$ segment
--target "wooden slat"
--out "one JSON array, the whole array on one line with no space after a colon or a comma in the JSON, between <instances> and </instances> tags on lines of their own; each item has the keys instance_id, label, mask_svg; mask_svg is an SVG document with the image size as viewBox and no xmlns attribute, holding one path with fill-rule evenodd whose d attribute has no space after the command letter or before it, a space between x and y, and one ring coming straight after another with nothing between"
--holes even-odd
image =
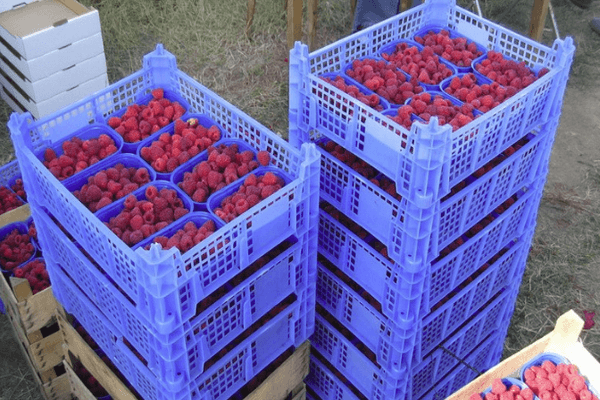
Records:
<instances>
[{"instance_id":1,"label":"wooden slat","mask_svg":"<svg viewBox=\"0 0 600 400\"><path fill-rule=\"evenodd\" d=\"M19 221L24 221L29 218L30 212L29 203L24 205L0 215L0 228L5 226L11 223Z\"/></svg>"},{"instance_id":2,"label":"wooden slat","mask_svg":"<svg viewBox=\"0 0 600 400\"><path fill-rule=\"evenodd\" d=\"M302 34L302 0L287 0L288 7L287 12L287 38L288 48L290 49L293 47L295 42L301 40Z\"/></svg>"},{"instance_id":3,"label":"wooden slat","mask_svg":"<svg viewBox=\"0 0 600 400\"><path fill-rule=\"evenodd\" d=\"M72 353L82 364L97 380L112 397L115 400L136 400L136 398L127 387L110 369L87 344L70 324L65 320L63 316L57 313L57 317L64 340L66 349L63 351Z\"/></svg>"},{"instance_id":4,"label":"wooden slat","mask_svg":"<svg viewBox=\"0 0 600 400\"><path fill-rule=\"evenodd\" d=\"M541 41L549 6L550 0L534 0L531 17L531 20L529 28L529 36L533 39L537 41Z\"/></svg>"},{"instance_id":5,"label":"wooden slat","mask_svg":"<svg viewBox=\"0 0 600 400\"><path fill-rule=\"evenodd\" d=\"M301 384L303 380L308 374L310 343L306 341L278 368L257 388L251 394L244 399L247 400L284 399L297 387Z\"/></svg>"},{"instance_id":6,"label":"wooden slat","mask_svg":"<svg viewBox=\"0 0 600 400\"><path fill-rule=\"evenodd\" d=\"M65 362L65 367L70 384L71 388L71 392L74 398L78 400L97 400L87 388L81 380L75 373L69 364Z\"/></svg>"},{"instance_id":7,"label":"wooden slat","mask_svg":"<svg viewBox=\"0 0 600 400\"><path fill-rule=\"evenodd\" d=\"M250 31L253 21L255 11L256 1L257 0L248 0L247 12L247 16L245 33L247 37L250 36Z\"/></svg>"},{"instance_id":8,"label":"wooden slat","mask_svg":"<svg viewBox=\"0 0 600 400\"><path fill-rule=\"evenodd\" d=\"M52 286L28 298L24 301L17 304L21 315L23 325L27 333L38 330L47 325L54 317L58 304L52 292Z\"/></svg>"},{"instance_id":9,"label":"wooden slat","mask_svg":"<svg viewBox=\"0 0 600 400\"><path fill-rule=\"evenodd\" d=\"M292 393L292 397L291 400L305 400L306 398L306 384L302 383L296 387Z\"/></svg>"},{"instance_id":10,"label":"wooden slat","mask_svg":"<svg viewBox=\"0 0 600 400\"><path fill-rule=\"evenodd\" d=\"M49 382L42 385L42 392L47 400L66 400L71 398L71 386L67 374L65 373Z\"/></svg>"},{"instance_id":11,"label":"wooden slat","mask_svg":"<svg viewBox=\"0 0 600 400\"><path fill-rule=\"evenodd\" d=\"M308 0L308 10L307 8L308 16L308 45L310 51L315 50L315 45L317 25L318 9L318 0Z\"/></svg>"},{"instance_id":12,"label":"wooden slat","mask_svg":"<svg viewBox=\"0 0 600 400\"><path fill-rule=\"evenodd\" d=\"M62 346L64 342L62 333L58 331L50 335L35 343L30 345L30 351L34 364L40 372L51 368L61 363L64 357L63 347Z\"/></svg>"}]
</instances>

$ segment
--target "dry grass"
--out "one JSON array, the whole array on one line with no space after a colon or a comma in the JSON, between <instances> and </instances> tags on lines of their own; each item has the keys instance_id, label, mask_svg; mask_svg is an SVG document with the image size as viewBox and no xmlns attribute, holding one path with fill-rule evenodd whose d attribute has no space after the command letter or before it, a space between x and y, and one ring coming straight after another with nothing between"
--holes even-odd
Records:
<instances>
[{"instance_id":1,"label":"dry grass","mask_svg":"<svg viewBox=\"0 0 600 400\"><path fill-rule=\"evenodd\" d=\"M2 356L0 358L0 400L41 400L42 396L39 388L33 378L32 373L25 359L23 358L21 349L19 348L20 344L13 333L8 319L5 315L0 315L0 353Z\"/></svg>"},{"instance_id":2,"label":"dry grass","mask_svg":"<svg viewBox=\"0 0 600 400\"><path fill-rule=\"evenodd\" d=\"M100 13L110 82L114 82L140 68L143 55L153 50L157 42L163 43L166 49L176 56L181 69L273 130L286 137L288 120L288 74L285 15L282 0L258 0L251 38L245 37L246 0L82 0L83 4L96 6ZM551 330L560 314L572 308L582 314L583 310L600 310L600 300L596 294L600 275L600 164L590 164L586 188L547 187L539 213L537 231L506 345L505 356L519 350ZM600 36L594 35L582 20L587 21L592 15L600 16L600 4L596 4L590 13L579 10L567 0L552 0L562 35L571 34L578 45L577 55L572 69L570 85L584 85L598 79L597 60L600 55ZM317 45L321 47L350 33L351 19L348 0L320 0ZM532 1L479 0L485 16L523 34L527 30ZM35 398L33 394L19 389L26 381L24 369L9 368L0 364L0 371L15 376L6 381L2 380L0 395L1 400ZM12 147L5 127L10 111L4 103L0 103L0 162L11 159ZM583 334L584 344L600 357L600 328L596 326ZM543 41L548 44L554 39L551 22L548 17ZM464 0L457 3L468 6L473 2Z\"/></svg>"}]
</instances>

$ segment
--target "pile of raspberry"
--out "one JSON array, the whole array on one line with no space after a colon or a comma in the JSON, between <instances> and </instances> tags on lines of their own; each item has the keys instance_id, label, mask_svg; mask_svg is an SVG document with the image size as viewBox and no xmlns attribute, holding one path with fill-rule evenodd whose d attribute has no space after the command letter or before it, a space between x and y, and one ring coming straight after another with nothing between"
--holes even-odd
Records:
<instances>
[{"instance_id":1,"label":"pile of raspberry","mask_svg":"<svg viewBox=\"0 0 600 400\"><path fill-rule=\"evenodd\" d=\"M329 139L328 141L320 142L319 145L321 147L337 159L350 167L364 177L368 179L374 178L380 173L369 164L341 146Z\"/></svg>"},{"instance_id":2,"label":"pile of raspberry","mask_svg":"<svg viewBox=\"0 0 600 400\"><path fill-rule=\"evenodd\" d=\"M515 93L530 85L550 71L546 67L539 71L537 77L525 62L518 62L504 58L502 53L494 51L488 51L486 59L475 65L475 70L501 85L506 86L510 97Z\"/></svg>"},{"instance_id":3,"label":"pile of raspberry","mask_svg":"<svg viewBox=\"0 0 600 400\"><path fill-rule=\"evenodd\" d=\"M159 191L156 186L151 185L146 188L145 194L146 200L138 200L132 193L124 200L124 209L117 215L104 224L129 246L132 246L164 228L171 223L190 212L186 209L183 202L174 189L162 188Z\"/></svg>"},{"instance_id":4,"label":"pile of raspberry","mask_svg":"<svg viewBox=\"0 0 600 400\"><path fill-rule=\"evenodd\" d=\"M28 233L22 234L16 228L0 242L0 266L5 270L12 270L31 258L35 252L34 246L31 242L31 239Z\"/></svg>"},{"instance_id":5,"label":"pile of raspberry","mask_svg":"<svg viewBox=\"0 0 600 400\"><path fill-rule=\"evenodd\" d=\"M150 182L150 176L147 169L143 167L139 168L132 167L126 168L122 163L118 163L113 167L100 171L88 179L88 183L84 184L80 189L73 192L74 196L80 200L90 211L94 212L131 193L140 187Z\"/></svg>"},{"instance_id":6,"label":"pile of raspberry","mask_svg":"<svg viewBox=\"0 0 600 400\"><path fill-rule=\"evenodd\" d=\"M346 74L387 100L394 104L403 104L406 100L414 95L423 91L423 87L419 85L415 76L413 79L407 80L406 76L391 63L387 63L383 60L367 59L361 60L354 60L350 69L346 70Z\"/></svg>"},{"instance_id":7,"label":"pile of raspberry","mask_svg":"<svg viewBox=\"0 0 600 400\"><path fill-rule=\"evenodd\" d=\"M44 153L44 159L43 163L57 179L63 180L81 171L118 151L114 141L109 135L102 134L97 138L85 140L75 137L62 143L63 154L58 157L53 149L47 148Z\"/></svg>"},{"instance_id":8,"label":"pile of raspberry","mask_svg":"<svg viewBox=\"0 0 600 400\"><path fill-rule=\"evenodd\" d=\"M44 260L35 259L21 267L14 270L15 277L27 279L33 294L35 294L51 286L49 277Z\"/></svg>"},{"instance_id":9,"label":"pile of raspberry","mask_svg":"<svg viewBox=\"0 0 600 400\"><path fill-rule=\"evenodd\" d=\"M172 102L164 97L164 90L159 88L152 91L153 99L146 105L134 104L128 107L125 113L120 117L110 117L107 124L116 131L123 138L126 143L136 143L148 137L173 121L179 119L185 113L186 109L177 102Z\"/></svg>"},{"instance_id":10,"label":"pile of raspberry","mask_svg":"<svg viewBox=\"0 0 600 400\"><path fill-rule=\"evenodd\" d=\"M180 250L182 254L186 252L194 246L202 241L215 232L216 228L215 224L213 220L208 220L200 226L198 226L192 221L187 222L182 229L175 232L171 237L163 236L158 236L153 239L153 243L160 243L163 249L167 250L175 247ZM151 248L149 244L146 248L147 249Z\"/></svg>"},{"instance_id":11,"label":"pile of raspberry","mask_svg":"<svg viewBox=\"0 0 600 400\"><path fill-rule=\"evenodd\" d=\"M16 179L14 184L10 187L17 195L18 196L25 201L27 201L27 195L24 189L24 187L23 182L21 178L17 178L19 179Z\"/></svg>"},{"instance_id":12,"label":"pile of raspberry","mask_svg":"<svg viewBox=\"0 0 600 400\"><path fill-rule=\"evenodd\" d=\"M452 78L449 86L443 90L463 102L471 104L475 108L484 113L492 109L517 92L514 87L505 88L496 82L481 85L477 84L477 79L474 74L470 73L462 76Z\"/></svg>"},{"instance_id":13,"label":"pile of raspberry","mask_svg":"<svg viewBox=\"0 0 600 400\"><path fill-rule=\"evenodd\" d=\"M444 79L450 77L454 72L440 61L438 55L436 55L431 47L426 47L422 50L407 43L399 43L396 47L395 51L390 54L382 53L382 57L387 60L393 65L415 78L419 82L430 85L437 85Z\"/></svg>"},{"instance_id":14,"label":"pile of raspberry","mask_svg":"<svg viewBox=\"0 0 600 400\"><path fill-rule=\"evenodd\" d=\"M473 112L474 107L467 103L460 106L453 104L450 100L438 95L433 96L429 93L423 93L413 97L409 104L399 108L396 116L390 117L393 120L409 129L412 124L411 117L413 113L427 122L434 116L438 116L439 125L450 124L454 131L466 125L476 118Z\"/></svg>"},{"instance_id":15,"label":"pile of raspberry","mask_svg":"<svg viewBox=\"0 0 600 400\"><path fill-rule=\"evenodd\" d=\"M198 119L191 118L185 122L179 118L175 121L173 134L165 133L161 134L158 140L152 142L151 145L141 148L140 153L141 157L146 161L158 172L172 172L179 166L209 147L221 138L221 133L219 129L216 125L207 128L198 123Z\"/></svg>"},{"instance_id":16,"label":"pile of raspberry","mask_svg":"<svg viewBox=\"0 0 600 400\"><path fill-rule=\"evenodd\" d=\"M24 204L20 199L19 199L15 193L8 188L3 185L0 189L0 214L4 213L17 208Z\"/></svg>"},{"instance_id":17,"label":"pile of raspberry","mask_svg":"<svg viewBox=\"0 0 600 400\"><path fill-rule=\"evenodd\" d=\"M229 145L223 144L209 147L207 160L201 162L193 168L192 172L185 172L182 181L177 185L196 202L206 202L209 196L213 193L236 181L261 165L265 166L270 164L270 154L266 151L261 151L256 154L256 160L253 152L249 150L240 153L238 145L234 143Z\"/></svg>"},{"instance_id":18,"label":"pile of raspberry","mask_svg":"<svg viewBox=\"0 0 600 400\"><path fill-rule=\"evenodd\" d=\"M446 60L460 67L470 67L473 60L484 53L479 50L474 42L468 43L467 38L461 37L451 38L448 30L442 30L438 33L431 31L424 35L415 37L415 41L420 44L427 47L431 47L434 53L440 56Z\"/></svg>"},{"instance_id":19,"label":"pile of raspberry","mask_svg":"<svg viewBox=\"0 0 600 400\"><path fill-rule=\"evenodd\" d=\"M352 85L346 84L344 78L338 75L333 79L326 77L321 77L321 79L328 83L332 84L334 86L352 97L373 108L378 111L383 111L383 106L380 102L380 96L376 94L369 95L362 93L356 85Z\"/></svg>"},{"instance_id":20,"label":"pile of raspberry","mask_svg":"<svg viewBox=\"0 0 600 400\"><path fill-rule=\"evenodd\" d=\"M238 191L222 200L219 208L214 209L214 213L226 223L231 221L252 207L273 194L285 185L285 181L281 178L271 172L268 172L261 176L257 176L251 173L244 181Z\"/></svg>"}]
</instances>

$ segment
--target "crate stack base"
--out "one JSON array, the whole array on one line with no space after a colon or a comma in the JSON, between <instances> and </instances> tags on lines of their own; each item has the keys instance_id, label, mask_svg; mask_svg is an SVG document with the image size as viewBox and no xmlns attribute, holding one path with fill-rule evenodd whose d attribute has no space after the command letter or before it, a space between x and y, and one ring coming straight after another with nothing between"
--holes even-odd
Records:
<instances>
[{"instance_id":1,"label":"crate stack base","mask_svg":"<svg viewBox=\"0 0 600 400\"><path fill-rule=\"evenodd\" d=\"M106 62L104 52L98 11L91 7L86 7L76 1L66 3L54 0L16 1L7 1L0 8L0 97L16 112L30 112L35 119L52 113L107 86L108 82Z\"/></svg>"},{"instance_id":2,"label":"crate stack base","mask_svg":"<svg viewBox=\"0 0 600 400\"><path fill-rule=\"evenodd\" d=\"M427 0L423 4L309 54L307 46L297 43L290 53L290 143L316 143L321 153L321 204L319 230L316 326L311 340L316 351L307 383L309 395L323 399L441 399L499 360L532 239L574 49L572 39L556 40L550 49L461 8L452 0ZM429 51L439 53L439 62L450 71L432 85L427 79L437 79L429 64L419 71L418 58L427 59ZM466 65L452 65L448 46L465 45L469 52L481 51ZM530 80L523 88L518 82L480 68L508 65ZM420 38L431 31L441 35L447 30L443 45L426 47ZM450 95L464 86L470 96L468 105ZM428 103L427 96L406 100L420 91L443 97ZM452 119L447 101L457 108L465 124ZM488 89L494 104L486 105L476 98ZM510 94L503 98L492 97L497 87ZM455 37L465 38L465 42L450 42Z\"/></svg>"},{"instance_id":3,"label":"crate stack base","mask_svg":"<svg viewBox=\"0 0 600 400\"><path fill-rule=\"evenodd\" d=\"M32 199L30 205L44 251L48 251L48 266L57 300L82 326L129 383L145 399L191 399L214 400L226 399L256 379L263 369L282 356L302 345L314 330L319 171L320 155L313 144L296 149L177 69L175 57L158 45L156 51L145 56L142 70L48 117L35 121L28 114L11 116L10 129L20 163L25 186ZM179 122L169 124L142 143L121 143L122 139L108 124L110 117L122 115L132 103L146 104L153 99L155 88L163 88L165 100L178 101L185 109L183 121L196 121L207 128L213 125L221 132L213 146L235 146L258 160L260 150L269 154L268 165L256 169L256 176L263 177L270 173L282 180L282 187L229 222L225 222L213 211L227 195L232 195L246 181L249 171L201 204L177 187L183 173L154 173L154 167L142 161L141 147L147 146L164 132L173 132ZM149 187L173 189L188 213L131 248L103 223L128 206L124 198L96 212L91 211L72 194L102 169L108 171L120 161L129 168L146 168L150 172L147 182L132 193L138 201L145 199ZM61 182L42 163L46 147L54 148L60 156L62 141L75 137L90 140L101 133L108 135L116 143L117 151L91 168ZM162 234L169 237L192 223L198 228L210 220L216 231L183 253L174 247L166 251L150 241ZM200 152L179 169L187 171L207 158L207 152Z\"/></svg>"}]
</instances>

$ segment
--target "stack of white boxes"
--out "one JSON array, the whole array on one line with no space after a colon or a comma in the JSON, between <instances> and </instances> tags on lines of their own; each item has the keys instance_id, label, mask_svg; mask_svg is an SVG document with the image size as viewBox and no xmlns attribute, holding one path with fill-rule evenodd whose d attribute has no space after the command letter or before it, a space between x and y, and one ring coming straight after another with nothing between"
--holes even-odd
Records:
<instances>
[{"instance_id":1,"label":"stack of white boxes","mask_svg":"<svg viewBox=\"0 0 600 400\"><path fill-rule=\"evenodd\" d=\"M14 111L21 112L28 111L37 119L54 112L107 86L108 82L105 57L98 11L91 7L86 7L74 0L1 0L0 8L0 95Z\"/></svg>"}]
</instances>

